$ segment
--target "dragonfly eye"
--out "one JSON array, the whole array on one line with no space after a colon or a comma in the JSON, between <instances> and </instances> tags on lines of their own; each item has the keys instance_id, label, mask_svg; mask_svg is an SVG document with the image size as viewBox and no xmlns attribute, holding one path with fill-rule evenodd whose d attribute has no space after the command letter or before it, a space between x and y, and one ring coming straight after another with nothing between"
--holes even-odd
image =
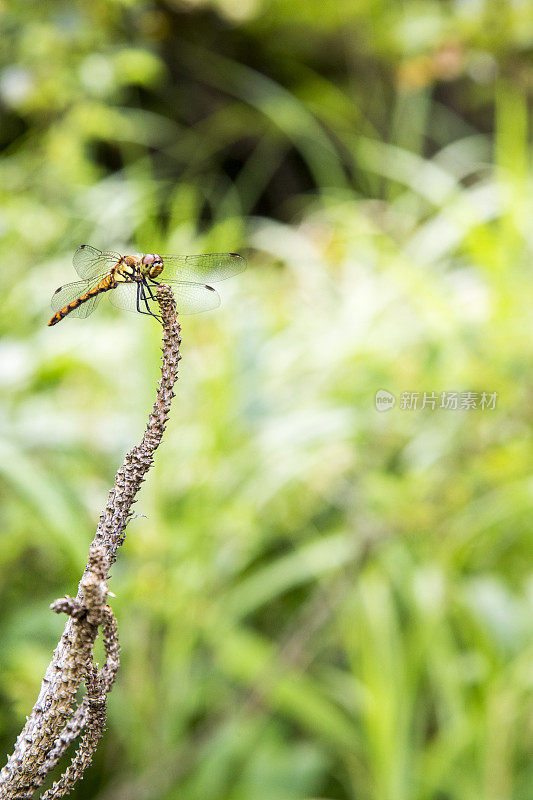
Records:
<instances>
[{"instance_id":1,"label":"dragonfly eye","mask_svg":"<svg viewBox=\"0 0 533 800\"><path fill-rule=\"evenodd\" d=\"M160 275L163 269L163 262L160 256L156 254L145 254L142 259L142 266L144 274L149 276L150 278L154 279Z\"/></svg>"},{"instance_id":2,"label":"dragonfly eye","mask_svg":"<svg viewBox=\"0 0 533 800\"><path fill-rule=\"evenodd\" d=\"M145 254L142 259L142 264L148 266L150 266L160 259L160 257L155 254Z\"/></svg>"}]
</instances>

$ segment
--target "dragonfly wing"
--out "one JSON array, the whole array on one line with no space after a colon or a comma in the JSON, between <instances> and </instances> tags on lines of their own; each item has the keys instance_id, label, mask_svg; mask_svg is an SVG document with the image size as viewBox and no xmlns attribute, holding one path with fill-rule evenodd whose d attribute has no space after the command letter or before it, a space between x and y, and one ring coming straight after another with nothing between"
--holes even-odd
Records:
<instances>
[{"instance_id":1,"label":"dragonfly wing","mask_svg":"<svg viewBox=\"0 0 533 800\"><path fill-rule=\"evenodd\" d=\"M177 311L182 314L192 314L216 308L220 305L220 298L217 292L212 288L203 284L169 281L176 299ZM111 301L116 307L130 311L137 312L137 284L132 282L119 285L109 293ZM157 303L152 300L145 289L144 294L152 311L158 313ZM141 312L148 311L142 297L139 302ZM152 291L155 297L155 287L151 287Z\"/></svg>"},{"instance_id":2,"label":"dragonfly wing","mask_svg":"<svg viewBox=\"0 0 533 800\"><path fill-rule=\"evenodd\" d=\"M137 299L138 283L127 282L125 283L121 283L114 289L109 292L111 303L121 309L136 312L137 310ZM146 310L145 308L141 306L141 310Z\"/></svg>"},{"instance_id":3,"label":"dragonfly wing","mask_svg":"<svg viewBox=\"0 0 533 800\"><path fill-rule=\"evenodd\" d=\"M79 281L59 287L53 295L51 301L52 309L56 312L60 310L71 302L83 296L90 289L94 282L84 281ZM94 310L100 299L100 295L96 295L83 303L77 308L69 312L69 316L81 318L85 318L91 314Z\"/></svg>"},{"instance_id":4,"label":"dragonfly wing","mask_svg":"<svg viewBox=\"0 0 533 800\"><path fill-rule=\"evenodd\" d=\"M175 281L168 281L171 287L175 297L177 310L180 314L193 314L214 309L220 305L220 297L215 289L207 285L194 283Z\"/></svg>"},{"instance_id":5,"label":"dragonfly wing","mask_svg":"<svg viewBox=\"0 0 533 800\"><path fill-rule=\"evenodd\" d=\"M105 272L120 259L120 255L113 252L103 252L89 245L81 245L75 252L73 258L73 265L79 276L86 280L91 280Z\"/></svg>"},{"instance_id":6,"label":"dragonfly wing","mask_svg":"<svg viewBox=\"0 0 533 800\"><path fill-rule=\"evenodd\" d=\"M216 253L214 254L178 256L161 256L165 267L160 280L172 279L203 283L217 282L238 274L246 268L246 260L240 255L233 253Z\"/></svg>"}]
</instances>

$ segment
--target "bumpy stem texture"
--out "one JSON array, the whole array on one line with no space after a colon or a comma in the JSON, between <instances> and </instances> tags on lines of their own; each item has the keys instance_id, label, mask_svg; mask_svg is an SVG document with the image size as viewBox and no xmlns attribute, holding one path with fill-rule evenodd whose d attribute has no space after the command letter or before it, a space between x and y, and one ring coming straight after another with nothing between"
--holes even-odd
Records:
<instances>
[{"instance_id":1,"label":"bumpy stem texture","mask_svg":"<svg viewBox=\"0 0 533 800\"><path fill-rule=\"evenodd\" d=\"M155 402L141 443L130 451L118 471L90 549L89 558L75 598L63 598L52 604L53 610L69 614L66 626L43 679L39 696L16 742L14 750L0 774L0 800L29 800L73 740L85 729L79 748L65 774L43 797L47 800L66 795L88 765L105 725L105 697L111 686L118 667L118 641L115 621L106 602L109 571L116 558L118 547L124 542L126 526L132 514L132 506L162 438L169 414L180 357L180 328L177 318L174 298L169 287L161 283L157 291L163 326L162 368ZM101 625L107 657L103 669L97 672L93 662L93 646ZM87 695L74 712L76 694L82 679L86 683Z\"/></svg>"}]
</instances>

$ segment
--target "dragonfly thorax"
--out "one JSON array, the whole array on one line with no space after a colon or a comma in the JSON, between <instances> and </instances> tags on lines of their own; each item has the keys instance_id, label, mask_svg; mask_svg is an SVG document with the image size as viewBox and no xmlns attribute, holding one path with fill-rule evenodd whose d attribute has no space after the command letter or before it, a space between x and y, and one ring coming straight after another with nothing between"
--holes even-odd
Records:
<instances>
[{"instance_id":1,"label":"dragonfly thorax","mask_svg":"<svg viewBox=\"0 0 533 800\"><path fill-rule=\"evenodd\" d=\"M139 281L141 279L139 263L139 259L132 256L123 256L111 271L113 273L115 281L122 282Z\"/></svg>"},{"instance_id":2,"label":"dragonfly thorax","mask_svg":"<svg viewBox=\"0 0 533 800\"><path fill-rule=\"evenodd\" d=\"M140 268L141 274L150 278L153 279L157 278L163 270L164 266L161 256L154 254L147 254L142 257Z\"/></svg>"}]
</instances>

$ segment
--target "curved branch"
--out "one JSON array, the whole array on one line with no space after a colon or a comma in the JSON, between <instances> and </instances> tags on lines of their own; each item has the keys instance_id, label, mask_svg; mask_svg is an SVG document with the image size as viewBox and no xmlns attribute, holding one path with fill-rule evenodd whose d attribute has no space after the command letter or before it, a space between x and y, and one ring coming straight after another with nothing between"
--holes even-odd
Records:
<instances>
[{"instance_id":1,"label":"curved branch","mask_svg":"<svg viewBox=\"0 0 533 800\"><path fill-rule=\"evenodd\" d=\"M65 779L65 786L71 786L72 775L79 776L89 763L98 738L96 729L105 717L101 712L101 698L111 688L118 665L118 642L115 623L106 611L107 583L110 568L125 537L125 530L132 513L131 509L145 476L153 462L154 453L161 441L168 418L180 357L180 329L173 295L169 287L161 283L157 291L163 326L162 367L155 400L142 441L127 454L117 474L89 552L89 558L75 598L65 598L53 604L55 610L68 612L69 619L44 676L38 698L15 745L14 750L0 774L0 800L29 800L69 745L87 725L87 731ZM96 674L92 660L93 646L101 624L107 655L106 664L100 673ZM83 678L88 681L87 696L73 713L76 693ZM54 796L46 792L47 800Z\"/></svg>"}]
</instances>

